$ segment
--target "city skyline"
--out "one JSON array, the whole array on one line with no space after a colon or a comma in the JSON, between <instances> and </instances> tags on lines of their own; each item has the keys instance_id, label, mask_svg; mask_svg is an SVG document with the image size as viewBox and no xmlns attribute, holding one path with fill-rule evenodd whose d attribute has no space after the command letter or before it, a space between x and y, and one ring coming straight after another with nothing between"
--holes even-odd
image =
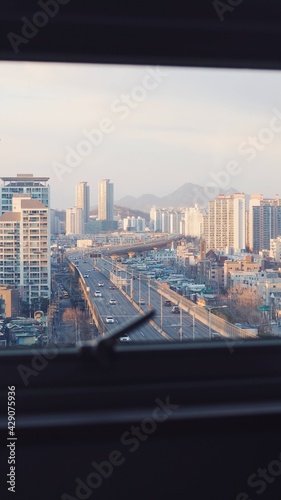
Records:
<instances>
[{"instance_id":1,"label":"city skyline","mask_svg":"<svg viewBox=\"0 0 281 500\"><path fill-rule=\"evenodd\" d=\"M12 210L12 196L15 194L27 194L39 200L53 211L57 210L50 205L50 186L48 177L40 177L36 176L32 173L18 173L14 176L2 176L0 179L3 182L0 185L0 214ZM83 210L83 222L86 223L89 219L90 213L90 209L98 208L98 218L102 220L113 220L113 208L115 204L114 189L114 183L107 179L103 179L98 181L96 188L99 194L98 201L96 207L90 206L90 187L87 181L80 181L74 187L72 208L79 208ZM201 194L197 189L198 185L194 185L191 183L187 183L169 195L177 194L179 190L183 191L183 188L189 187L189 193L195 193L194 199L192 204L185 200L174 203L164 203L156 205L154 201L151 202L148 212L153 208L173 209L178 209L188 207L194 208L198 205L207 208L210 201L214 201L219 196L232 196L233 194L245 196L246 204L245 206L248 210L251 198L258 199L278 199L279 195L276 188L269 196L261 192L252 191L248 193L231 188L229 192L218 187L212 192L203 189ZM111 217L107 218L106 214L109 210ZM153 192L150 196L155 196ZM66 210L71 208L67 206ZM159 198L160 202L163 199Z\"/></svg>"},{"instance_id":2,"label":"city skyline","mask_svg":"<svg viewBox=\"0 0 281 500\"><path fill-rule=\"evenodd\" d=\"M74 186L84 179L88 180L92 193L91 206L97 205L98 191L96 187L100 178L110 178L114 184L116 201L127 195L137 197L150 192L160 197L169 194L187 181L204 186L217 185L247 193L263 193L266 197L275 195L271 185L278 185L281 154L279 148L281 128L281 111L279 92L281 77L280 72L266 71L179 68L165 68L125 66L79 65L79 72L76 65L20 62L1 62L1 132L0 152L3 168L11 175L28 172L50 177L52 195L51 208L66 208L73 205L72 196ZM65 161L71 155L71 165ZM64 165L60 170L53 165Z\"/></svg>"}]
</instances>

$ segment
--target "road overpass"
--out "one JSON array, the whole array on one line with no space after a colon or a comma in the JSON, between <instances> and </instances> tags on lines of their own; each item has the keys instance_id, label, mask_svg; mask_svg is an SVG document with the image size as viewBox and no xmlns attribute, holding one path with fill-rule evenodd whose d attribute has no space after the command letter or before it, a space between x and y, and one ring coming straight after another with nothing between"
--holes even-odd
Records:
<instances>
[{"instance_id":1,"label":"road overpass","mask_svg":"<svg viewBox=\"0 0 281 500\"><path fill-rule=\"evenodd\" d=\"M178 235L177 236L173 236L169 238L163 239L153 239L148 242L144 243L139 243L128 245L120 246L114 245L116 246L106 246L106 250L103 250L102 253L105 256L109 257L113 255L125 255L131 252L140 253L150 251L156 248L165 248L173 242L181 240L183 237Z\"/></svg>"}]
</instances>

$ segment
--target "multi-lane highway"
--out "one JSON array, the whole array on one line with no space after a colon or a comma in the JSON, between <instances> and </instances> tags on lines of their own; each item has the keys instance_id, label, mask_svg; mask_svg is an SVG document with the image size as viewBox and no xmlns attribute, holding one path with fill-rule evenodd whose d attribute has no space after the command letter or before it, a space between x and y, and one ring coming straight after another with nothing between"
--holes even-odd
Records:
<instances>
[{"instance_id":1,"label":"multi-lane highway","mask_svg":"<svg viewBox=\"0 0 281 500\"><path fill-rule=\"evenodd\" d=\"M115 283L119 297L120 310L114 309L117 313L113 325L120 323L136 315L136 311L145 310L153 308L156 312L156 317L153 318L153 326L150 330L149 336L155 340L162 336L169 340L188 342L207 340L221 340L229 341L247 338L255 338L254 334L248 332L212 314L212 308L228 307L226 305L211 307L207 310L186 299L155 281L142 274L141 269L135 270L124 264L115 263L115 258L110 259L102 256L95 258L94 265L96 270L89 272L89 266L92 267L90 258L81 258L80 252L80 273L89 289L93 302L98 299L94 293L99 280L107 280L107 291L99 308L101 316L105 318L107 314L114 315L112 309L115 305L109 303L111 297L108 292L111 283ZM176 315L171 306L179 304L180 313ZM173 304L165 308L165 298L170 298ZM97 280L93 280L92 272L96 273ZM74 261L74 253L68 257ZM109 330L113 327L107 324ZM140 336L144 337L142 332Z\"/></svg>"},{"instance_id":2,"label":"multi-lane highway","mask_svg":"<svg viewBox=\"0 0 281 500\"><path fill-rule=\"evenodd\" d=\"M139 313L129 300L116 288L112 288L113 284L106 275L110 273L101 272L97 267L93 267L91 259L83 258L80 254L77 253L68 255L68 259L79 269L80 275L89 289L89 293L92 301L96 306L103 321L105 326L109 331L121 324L139 315ZM153 342L166 341L150 324L146 324L129 334L131 341L144 342ZM107 323L106 320L108 317L112 317L115 323ZM100 292L102 297L95 296L95 292ZM111 299L116 300L116 304L110 304ZM74 260L76 256L79 260Z\"/></svg>"},{"instance_id":3,"label":"multi-lane highway","mask_svg":"<svg viewBox=\"0 0 281 500\"><path fill-rule=\"evenodd\" d=\"M179 314L172 313L172 306L168 307L164 307L164 300L159 291L154 281L145 279L141 273L137 274L129 270L125 270L116 272L123 279L127 280L127 286L124 287L130 297L134 297L134 302L138 304L143 310L147 310L150 305L157 313L154 320L158 327L165 332L176 341L200 341L209 339L209 327L197 320L193 320L193 315L183 311ZM108 278L113 267L110 261L104 258L97 261L97 266ZM132 279L133 275L136 279Z\"/></svg>"}]
</instances>

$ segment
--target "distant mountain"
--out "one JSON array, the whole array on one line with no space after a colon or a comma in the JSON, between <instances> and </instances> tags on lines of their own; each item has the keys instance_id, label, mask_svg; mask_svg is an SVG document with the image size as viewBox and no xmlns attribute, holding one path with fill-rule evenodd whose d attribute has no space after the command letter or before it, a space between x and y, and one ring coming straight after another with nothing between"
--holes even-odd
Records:
<instances>
[{"instance_id":1,"label":"distant mountain","mask_svg":"<svg viewBox=\"0 0 281 500\"><path fill-rule=\"evenodd\" d=\"M120 214L120 218L133 217L137 218L139 217L149 220L150 216L149 211L147 212L135 209L132 209L126 206L119 206L115 204L114 207L114 211L119 213Z\"/></svg>"},{"instance_id":2,"label":"distant mountain","mask_svg":"<svg viewBox=\"0 0 281 500\"><path fill-rule=\"evenodd\" d=\"M232 194L239 191L232 188L228 190L219 189L216 193L214 189L213 197L212 195L205 191L204 187L191 183L186 183L172 193L163 197L158 197L152 194L145 194L137 198L130 196L124 197L116 202L116 205L129 208L135 210L141 210L145 212L149 212L152 206L167 208L172 207L176 208L194 206L196 203L203 207L207 207L209 200L214 198L220 194Z\"/></svg>"},{"instance_id":3,"label":"distant mountain","mask_svg":"<svg viewBox=\"0 0 281 500\"><path fill-rule=\"evenodd\" d=\"M129 208L133 210L139 210L147 212L151 211L150 210L151 206L160 204L162 199L152 194L145 194L138 198L135 198L131 196L126 196L120 200L116 201L116 205Z\"/></svg>"},{"instance_id":4,"label":"distant mountain","mask_svg":"<svg viewBox=\"0 0 281 500\"><path fill-rule=\"evenodd\" d=\"M119 206L115 204L114 207L114 212L119 214L120 218L133 217L141 217L147 219L145 220L149 220L149 212L144 212L140 210L130 209L132 208L121 206ZM90 211L90 215L94 216L98 214L98 209L99 208L95 207ZM126 198L130 198L134 199L132 197L128 197Z\"/></svg>"}]
</instances>

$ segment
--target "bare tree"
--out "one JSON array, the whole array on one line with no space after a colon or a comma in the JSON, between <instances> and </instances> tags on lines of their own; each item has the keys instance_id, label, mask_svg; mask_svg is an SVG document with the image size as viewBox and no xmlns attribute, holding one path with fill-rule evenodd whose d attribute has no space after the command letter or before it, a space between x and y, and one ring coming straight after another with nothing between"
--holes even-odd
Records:
<instances>
[{"instance_id":1,"label":"bare tree","mask_svg":"<svg viewBox=\"0 0 281 500\"><path fill-rule=\"evenodd\" d=\"M248 288L244 288L240 285L235 285L228 290L228 310L231 317L231 321L233 322L253 324L257 325L261 323L262 319L262 314L258 311L258 307L263 304L263 299L255 289Z\"/></svg>"},{"instance_id":2,"label":"bare tree","mask_svg":"<svg viewBox=\"0 0 281 500\"><path fill-rule=\"evenodd\" d=\"M62 318L63 322L67 323L71 323L73 324L78 321L78 310L76 309L70 308L66 308L63 314Z\"/></svg>"},{"instance_id":3,"label":"bare tree","mask_svg":"<svg viewBox=\"0 0 281 500\"><path fill-rule=\"evenodd\" d=\"M75 325L76 332L77 336L79 332L80 341L81 340L90 340L91 338L90 328L86 318L86 315L78 308L66 308L63 314L62 318L63 322L68 323Z\"/></svg>"}]
</instances>

